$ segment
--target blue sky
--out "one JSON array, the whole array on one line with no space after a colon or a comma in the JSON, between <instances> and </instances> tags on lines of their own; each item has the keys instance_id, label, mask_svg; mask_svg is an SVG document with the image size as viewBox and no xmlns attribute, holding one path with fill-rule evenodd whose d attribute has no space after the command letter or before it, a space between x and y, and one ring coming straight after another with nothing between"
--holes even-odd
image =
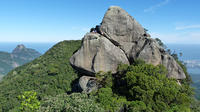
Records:
<instances>
[{"instance_id":1,"label":"blue sky","mask_svg":"<svg viewBox=\"0 0 200 112\"><path fill-rule=\"evenodd\" d=\"M84 35L92 27L93 27L101 22L105 12L110 6L115 5L122 7L124 9L138 21L144 27L148 29L153 38L159 38L166 43L191 44L200 44L200 6L199 8L200 0L0 0L0 42L58 42L64 40L72 40L81 39Z\"/></svg>"}]
</instances>

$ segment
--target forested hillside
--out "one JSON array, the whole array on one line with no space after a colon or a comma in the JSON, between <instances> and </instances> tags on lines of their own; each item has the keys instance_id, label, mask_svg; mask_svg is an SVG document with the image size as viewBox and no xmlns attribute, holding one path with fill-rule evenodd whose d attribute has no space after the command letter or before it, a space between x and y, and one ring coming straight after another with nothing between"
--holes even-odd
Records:
<instances>
[{"instance_id":1,"label":"forested hillside","mask_svg":"<svg viewBox=\"0 0 200 112\"><path fill-rule=\"evenodd\" d=\"M54 96L58 94L65 93L71 91L71 85L72 81L76 79L77 75L69 63L69 59L70 57L73 53L75 51L80 47L81 41L64 41L57 44L48 51L42 56L29 63L17 68L9 73L8 74L0 84L0 109L5 112L8 112L8 110L19 107L20 102L18 101L17 96L21 94L25 91L33 90L37 92L38 93L38 97L41 101L46 96Z\"/></svg>"}]
</instances>

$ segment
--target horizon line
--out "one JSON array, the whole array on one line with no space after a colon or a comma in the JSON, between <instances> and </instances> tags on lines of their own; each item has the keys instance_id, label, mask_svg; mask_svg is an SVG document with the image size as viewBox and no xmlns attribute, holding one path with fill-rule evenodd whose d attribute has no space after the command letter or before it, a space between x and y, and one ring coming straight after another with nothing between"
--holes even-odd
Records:
<instances>
[{"instance_id":1,"label":"horizon line","mask_svg":"<svg viewBox=\"0 0 200 112\"><path fill-rule=\"evenodd\" d=\"M64 40L60 41L20 41L22 42L18 41L0 41L0 43L20 43L18 44L23 43L50 43L54 44L64 41L72 41L70 40ZM163 44L171 44L184 45L200 45L200 43L170 43L166 42ZM75 39L74 41L76 41Z\"/></svg>"}]
</instances>

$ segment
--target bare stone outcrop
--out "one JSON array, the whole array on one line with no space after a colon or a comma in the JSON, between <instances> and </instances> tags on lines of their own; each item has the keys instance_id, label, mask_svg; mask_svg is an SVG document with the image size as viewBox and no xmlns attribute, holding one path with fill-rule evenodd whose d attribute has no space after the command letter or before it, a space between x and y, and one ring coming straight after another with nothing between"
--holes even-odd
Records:
<instances>
[{"instance_id":1,"label":"bare stone outcrop","mask_svg":"<svg viewBox=\"0 0 200 112\"><path fill-rule=\"evenodd\" d=\"M82 90L82 92L87 93L89 93L98 89L98 84L96 80L97 80L95 77L83 76L79 79L79 86Z\"/></svg>"},{"instance_id":2,"label":"bare stone outcrop","mask_svg":"<svg viewBox=\"0 0 200 112\"><path fill-rule=\"evenodd\" d=\"M96 33L89 33L87 34L86 34L82 41L82 45L81 47L70 59L71 64L76 68L85 73L91 75L93 75L98 72L101 71L107 72L110 71L115 74L118 66L118 64L122 63L129 64L129 62L126 56L122 50L111 43L108 39L101 35Z\"/></svg>"},{"instance_id":3,"label":"bare stone outcrop","mask_svg":"<svg viewBox=\"0 0 200 112\"><path fill-rule=\"evenodd\" d=\"M124 10L122 8L115 6L111 6L106 13L101 24L101 31L107 34L109 39L115 41L121 45L123 45L123 42L130 42L135 41L139 38L145 34L145 31L143 27L133 18Z\"/></svg>"},{"instance_id":4,"label":"bare stone outcrop","mask_svg":"<svg viewBox=\"0 0 200 112\"><path fill-rule=\"evenodd\" d=\"M183 79L186 77L182 69L175 59L166 52L157 42L157 41L150 37L150 36L142 26L124 10L122 8L115 6L111 6L108 10L105 15L101 24L100 29L102 33L101 35L97 33L87 33L83 39L82 46L71 58L70 61L72 65L80 71L86 74L93 74L102 71L106 72L108 71L112 71L112 73L116 73L117 67L119 63L129 64L133 63L137 59L142 59L147 63L155 65L162 64L167 68L168 72L167 76L178 79Z\"/></svg>"}]
</instances>

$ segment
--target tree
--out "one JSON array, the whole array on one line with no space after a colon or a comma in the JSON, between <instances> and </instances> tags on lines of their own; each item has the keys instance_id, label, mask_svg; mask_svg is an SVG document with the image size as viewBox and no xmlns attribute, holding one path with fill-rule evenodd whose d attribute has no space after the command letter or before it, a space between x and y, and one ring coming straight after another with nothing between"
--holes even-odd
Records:
<instances>
[{"instance_id":1,"label":"tree","mask_svg":"<svg viewBox=\"0 0 200 112\"><path fill-rule=\"evenodd\" d=\"M145 28L144 27L144 31L147 32L149 30Z\"/></svg>"},{"instance_id":2,"label":"tree","mask_svg":"<svg viewBox=\"0 0 200 112\"><path fill-rule=\"evenodd\" d=\"M155 38L155 39L159 45L165 49L167 48L165 44L158 38Z\"/></svg>"}]
</instances>

